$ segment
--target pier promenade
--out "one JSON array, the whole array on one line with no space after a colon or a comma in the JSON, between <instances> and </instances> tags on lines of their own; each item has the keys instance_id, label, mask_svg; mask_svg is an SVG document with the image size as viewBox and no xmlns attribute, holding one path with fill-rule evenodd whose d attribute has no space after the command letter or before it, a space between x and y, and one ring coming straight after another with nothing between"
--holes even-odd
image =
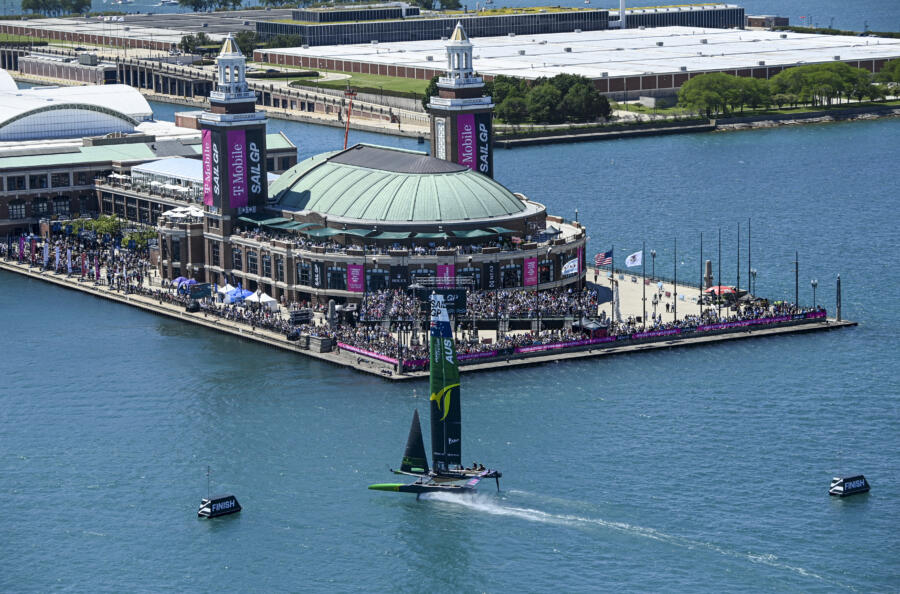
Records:
<instances>
[{"instance_id":1,"label":"pier promenade","mask_svg":"<svg viewBox=\"0 0 900 594\"><path fill-rule=\"evenodd\" d=\"M829 319L822 314L813 317L783 316L772 321L758 320L739 326L733 324L707 328L702 332L684 332L672 330L664 332L636 333L627 336L609 337L559 345L542 345L517 349L485 359L461 355L461 372L488 371L567 360L632 353L679 346L705 345L724 341L835 329L857 325L852 321ZM290 341L284 334L202 312L188 313L182 304L169 302L141 293L124 293L79 277L55 273L12 260L0 259L0 269L67 288L224 333L394 381L427 378L427 371L422 369L399 371L394 359L347 346L324 353L308 348L306 341ZM644 285L640 276L617 274L610 278L607 271L597 271L598 288L611 287L617 301L602 301L596 313L611 315L614 304L623 321L643 315ZM657 313L663 316L663 322L679 320L699 313L699 288L678 285L677 293L671 283L662 283L661 288L655 281L646 286L648 303L652 293L657 295ZM485 338L494 335L492 331L481 330L478 337ZM665 303L675 303L677 298L677 319L674 306L665 311ZM587 278L592 279L595 271L591 269ZM654 308L648 307L648 317Z\"/></svg>"}]
</instances>

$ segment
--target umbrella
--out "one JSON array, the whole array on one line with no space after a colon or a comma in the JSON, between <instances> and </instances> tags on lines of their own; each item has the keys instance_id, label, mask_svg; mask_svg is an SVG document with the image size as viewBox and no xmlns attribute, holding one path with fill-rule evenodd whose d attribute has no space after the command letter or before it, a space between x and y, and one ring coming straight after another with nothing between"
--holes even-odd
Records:
<instances>
[{"instance_id":1,"label":"umbrella","mask_svg":"<svg viewBox=\"0 0 900 594\"><path fill-rule=\"evenodd\" d=\"M188 279L186 277L180 276L173 280L172 283L177 286Z\"/></svg>"},{"instance_id":2,"label":"umbrella","mask_svg":"<svg viewBox=\"0 0 900 594\"><path fill-rule=\"evenodd\" d=\"M706 293L712 293L717 295L728 294L734 294L736 291L734 287L726 286L714 286L709 288L704 291Z\"/></svg>"}]
</instances>

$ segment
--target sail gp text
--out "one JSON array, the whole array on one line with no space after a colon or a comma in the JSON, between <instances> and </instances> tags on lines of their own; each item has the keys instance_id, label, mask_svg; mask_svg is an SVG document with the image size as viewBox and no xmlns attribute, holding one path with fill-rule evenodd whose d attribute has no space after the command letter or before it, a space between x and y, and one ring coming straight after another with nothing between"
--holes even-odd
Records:
<instances>
[{"instance_id":1,"label":"sail gp text","mask_svg":"<svg viewBox=\"0 0 900 594\"><path fill-rule=\"evenodd\" d=\"M489 152L490 148L489 139L489 132L487 126L483 122L479 122L479 143L478 147L479 157L479 171L484 174L489 174Z\"/></svg>"}]
</instances>

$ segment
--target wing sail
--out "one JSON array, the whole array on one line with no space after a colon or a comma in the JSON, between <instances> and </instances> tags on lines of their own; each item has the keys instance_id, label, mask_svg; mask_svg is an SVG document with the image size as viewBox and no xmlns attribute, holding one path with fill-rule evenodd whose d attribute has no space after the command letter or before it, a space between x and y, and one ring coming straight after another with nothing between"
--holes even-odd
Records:
<instances>
[{"instance_id":1,"label":"wing sail","mask_svg":"<svg viewBox=\"0 0 900 594\"><path fill-rule=\"evenodd\" d=\"M431 301L430 346L430 386L432 449L432 458L436 472L445 471L452 466L461 466L461 418L459 372L453 337L447 310L443 295L432 294Z\"/></svg>"},{"instance_id":2,"label":"wing sail","mask_svg":"<svg viewBox=\"0 0 900 594\"><path fill-rule=\"evenodd\" d=\"M401 471L412 473L428 474L429 467L422 434L418 411L415 410L409 433L405 451L401 465Z\"/></svg>"}]
</instances>

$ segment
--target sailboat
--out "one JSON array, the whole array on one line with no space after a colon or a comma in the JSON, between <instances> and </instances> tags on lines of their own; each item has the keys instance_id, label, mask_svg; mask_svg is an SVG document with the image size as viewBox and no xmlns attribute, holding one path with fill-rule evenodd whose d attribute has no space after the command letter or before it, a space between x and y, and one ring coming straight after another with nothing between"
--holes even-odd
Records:
<instances>
[{"instance_id":1,"label":"sailboat","mask_svg":"<svg viewBox=\"0 0 900 594\"><path fill-rule=\"evenodd\" d=\"M417 409L414 413L400 470L391 469L393 473L417 478L413 483L384 483L369 485L372 490L414 493L418 496L424 493L470 493L484 479L495 478L498 489L501 471L474 464L471 468L462 466L461 445L461 417L459 372L455 347L446 304L443 295L432 294L431 301L430 344L430 408L433 468L429 468Z\"/></svg>"}]
</instances>

